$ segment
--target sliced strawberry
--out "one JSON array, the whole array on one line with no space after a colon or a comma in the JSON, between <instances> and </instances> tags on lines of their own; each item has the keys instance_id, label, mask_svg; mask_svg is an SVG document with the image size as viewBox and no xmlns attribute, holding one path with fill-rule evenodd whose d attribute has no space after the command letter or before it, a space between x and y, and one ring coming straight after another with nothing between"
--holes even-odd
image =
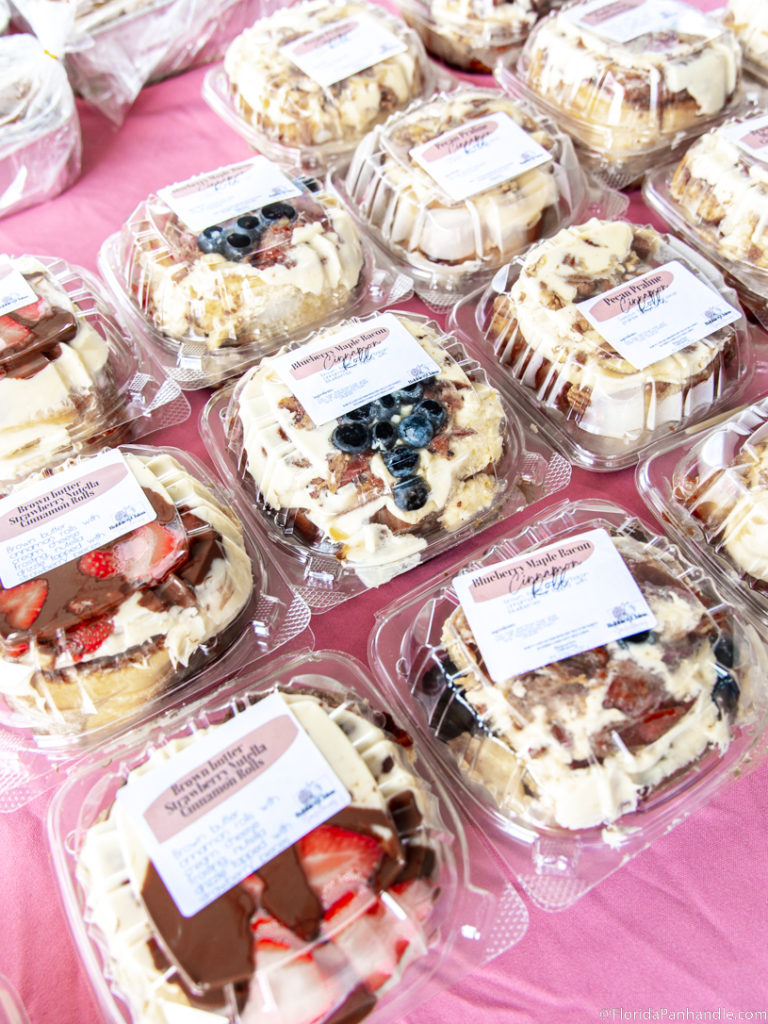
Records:
<instances>
[{"instance_id":1,"label":"sliced strawberry","mask_svg":"<svg viewBox=\"0 0 768 1024\"><path fill-rule=\"evenodd\" d=\"M46 316L50 315L51 309L50 303L44 297L38 297L36 300L22 307L17 308L14 312L14 316L29 324L37 323Z\"/></svg>"},{"instance_id":2,"label":"sliced strawberry","mask_svg":"<svg viewBox=\"0 0 768 1024\"><path fill-rule=\"evenodd\" d=\"M31 331L26 327L19 323L9 315L0 315L0 351L11 348L20 348L31 336Z\"/></svg>"},{"instance_id":3,"label":"sliced strawberry","mask_svg":"<svg viewBox=\"0 0 768 1024\"><path fill-rule=\"evenodd\" d=\"M377 840L373 837L348 830L335 825L324 824L318 827L299 840L296 846L301 864L309 883L318 895L326 910L346 891L364 888L375 875L382 857L382 850Z\"/></svg>"},{"instance_id":4,"label":"sliced strawberry","mask_svg":"<svg viewBox=\"0 0 768 1024\"><path fill-rule=\"evenodd\" d=\"M16 644L8 644L4 645L4 651L9 657L16 658L21 657L29 648L29 644L25 642L21 642Z\"/></svg>"},{"instance_id":5,"label":"sliced strawberry","mask_svg":"<svg viewBox=\"0 0 768 1024\"><path fill-rule=\"evenodd\" d=\"M420 955L426 951L426 944L419 925L385 897L377 897L365 911L347 922L342 927L329 929L328 937L335 947L343 953L360 980L365 982L369 989L375 993L391 980L396 980L400 975L410 952Z\"/></svg>"},{"instance_id":6,"label":"sliced strawberry","mask_svg":"<svg viewBox=\"0 0 768 1024\"><path fill-rule=\"evenodd\" d=\"M85 621L67 632L65 645L75 661L80 661L85 656L97 651L114 630L114 622L109 616Z\"/></svg>"},{"instance_id":7,"label":"sliced strawberry","mask_svg":"<svg viewBox=\"0 0 768 1024\"><path fill-rule=\"evenodd\" d=\"M174 524L164 524L154 521L139 528L117 543L113 550L117 570L130 582L144 584L159 582L188 557L188 544L186 534L182 528L174 528Z\"/></svg>"},{"instance_id":8,"label":"sliced strawberry","mask_svg":"<svg viewBox=\"0 0 768 1024\"><path fill-rule=\"evenodd\" d=\"M86 575L100 579L108 578L117 574L118 570L117 561L113 552L96 550L83 555L78 563L78 570Z\"/></svg>"},{"instance_id":9,"label":"sliced strawberry","mask_svg":"<svg viewBox=\"0 0 768 1024\"><path fill-rule=\"evenodd\" d=\"M47 596L49 587L47 581L42 579L34 579L7 590L0 590L0 612L4 615L9 626L13 629L27 629L31 627L38 617Z\"/></svg>"}]
</instances>

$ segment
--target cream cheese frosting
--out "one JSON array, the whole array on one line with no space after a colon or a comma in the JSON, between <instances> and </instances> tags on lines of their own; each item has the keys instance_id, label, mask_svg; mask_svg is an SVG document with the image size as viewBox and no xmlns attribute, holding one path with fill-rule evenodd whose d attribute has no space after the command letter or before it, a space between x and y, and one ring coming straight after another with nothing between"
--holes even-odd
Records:
<instances>
[{"instance_id":1,"label":"cream cheese frosting","mask_svg":"<svg viewBox=\"0 0 768 1024\"><path fill-rule=\"evenodd\" d=\"M427 952L433 935L429 919L438 896L440 858L436 799L415 768L411 752L370 711L351 699L340 701L316 691L297 692L281 691L285 702L350 794L352 804L249 876L216 903L234 902L250 927L237 929L235 919L208 907L182 922L183 931L208 933L218 961L240 975L236 983L193 990L165 952L179 930L163 926L169 912L157 913L159 904L150 884L150 866L129 818L117 800L85 833L78 857L77 878L84 891L86 916L96 941L105 943L109 975L136 1017L147 1024L178 1024L232 1020L237 1001L237 1020L308 1024L345 1011L360 1021L388 991L399 986L408 967ZM159 746L127 776L127 784L216 732L202 727ZM308 886L306 905L316 902L317 934L310 934L309 911L298 906ZM364 878L363 862L379 869L376 878ZM197 973L204 975L208 966L204 957ZM321 855L322 878L313 863ZM294 921L294 902L304 916Z\"/></svg>"},{"instance_id":2,"label":"cream cheese frosting","mask_svg":"<svg viewBox=\"0 0 768 1024\"><path fill-rule=\"evenodd\" d=\"M768 165L761 160L751 157L729 133L737 126L731 124L712 130L692 144L678 165L669 184L670 194L688 223L711 245L718 256L768 270ZM745 134L748 130L748 122L743 122Z\"/></svg>"},{"instance_id":3,"label":"cream cheese frosting","mask_svg":"<svg viewBox=\"0 0 768 1024\"><path fill-rule=\"evenodd\" d=\"M728 0L724 16L724 22L735 34L743 50L745 59L755 65L762 77L768 76L768 8L759 0Z\"/></svg>"},{"instance_id":4,"label":"cream cheese frosting","mask_svg":"<svg viewBox=\"0 0 768 1024\"><path fill-rule=\"evenodd\" d=\"M235 105L246 121L271 141L289 147L325 147L331 150L351 149L364 134L393 111L404 107L426 89L427 62L418 36L378 6L352 2L327 3L311 0L285 9L257 22L238 37L227 50L224 65ZM381 28L401 39L406 45L404 51L390 56L329 86L324 86L302 71L281 48L291 42L344 20L362 16L375 20Z\"/></svg>"},{"instance_id":5,"label":"cream cheese frosting","mask_svg":"<svg viewBox=\"0 0 768 1024\"><path fill-rule=\"evenodd\" d=\"M712 406L735 373L737 338L733 326L727 326L639 370L626 361L583 316L577 304L660 265L663 239L654 229L639 227L625 221L592 221L567 228L531 248L521 260L520 274L509 289L496 296L487 334L501 363L556 416L577 427L585 444L606 454L638 448L663 426L675 427Z\"/></svg>"},{"instance_id":6,"label":"cream cheese frosting","mask_svg":"<svg viewBox=\"0 0 768 1024\"><path fill-rule=\"evenodd\" d=\"M220 504L214 493L168 453L141 454L124 452L129 471L155 504L182 515L178 524L169 524L170 538L185 537L189 550L174 576L172 567L156 582L157 594L145 585L132 586L125 595L106 598L106 612L91 619L87 611L71 622L72 615L51 635L38 639L33 621L30 636L17 644L12 618L4 622L5 641L0 647L2 662L2 694L27 722L44 731L80 732L124 716L158 694L167 685L181 679L194 662L195 655L234 622L247 603L253 587L251 561L245 547L242 528L234 513ZM64 587L62 600L88 584L79 563L71 572L83 581L70 592ZM200 561L204 569L183 576L190 559ZM42 605L43 618L54 618L67 609L46 611ZM3 614L7 614L7 591L0 591ZM196 537L210 552L195 550Z\"/></svg>"},{"instance_id":7,"label":"cream cheese frosting","mask_svg":"<svg viewBox=\"0 0 768 1024\"><path fill-rule=\"evenodd\" d=\"M693 768L708 751L724 752L729 746L740 689L730 670L732 658L727 623L713 621L701 599L678 579L679 567L653 554L644 543L626 536L614 536L614 544L631 571L658 622L653 629L531 671L499 682L491 681L461 607L452 612L442 626L442 642L448 661L441 670L450 680L449 694L462 706L452 727L450 699L440 705L445 713L439 728L444 730L462 771L487 790L502 813L521 817L530 824L581 830L610 824L641 806L668 779Z\"/></svg>"},{"instance_id":8,"label":"cream cheese frosting","mask_svg":"<svg viewBox=\"0 0 768 1024\"><path fill-rule=\"evenodd\" d=\"M363 573L381 567L389 570L387 578L418 558L436 532L456 530L493 504L501 485L493 470L504 452L505 415L498 392L482 379L472 380L444 345L435 326L420 318L397 313L398 320L437 363L440 373L424 383L422 397L440 403L446 418L435 436L419 450L415 472L427 494L419 507L407 508L397 497L400 476L388 469L388 453L369 449L353 456L337 449L332 439L338 420L316 426L305 413L269 357L245 375L235 389L228 414L233 446L243 452L244 468L270 514L282 520L289 513L288 528L306 539L302 542L329 554ZM395 425L411 413L417 402L407 399L390 421ZM403 453L407 445L393 449Z\"/></svg>"},{"instance_id":9,"label":"cream cheese frosting","mask_svg":"<svg viewBox=\"0 0 768 1024\"><path fill-rule=\"evenodd\" d=\"M356 150L347 173L346 188L373 233L404 266L422 274L432 287L456 287L479 271L492 271L536 239L545 228L556 225L561 216L561 189L570 191L567 175L559 161L567 162L571 145L516 102L495 90L463 90L441 95L393 117L367 135ZM522 128L535 142L552 155L552 160L527 169L492 187L481 190L463 200L453 201L414 157L412 150L454 130L495 114L505 115ZM482 149L476 159L483 160Z\"/></svg>"},{"instance_id":10,"label":"cream cheese frosting","mask_svg":"<svg viewBox=\"0 0 768 1024\"><path fill-rule=\"evenodd\" d=\"M270 232L279 232L274 243L265 243L250 256L235 262L219 252L202 252L195 237L167 210L157 213L152 199L141 205L123 229L122 244L129 282L150 322L170 343L199 342L212 352L252 345L269 345L275 338L318 323L354 301L363 274L364 258L360 239L351 217L334 195L305 193L291 206L293 219L283 218Z\"/></svg>"},{"instance_id":11,"label":"cream cheese frosting","mask_svg":"<svg viewBox=\"0 0 768 1024\"><path fill-rule=\"evenodd\" d=\"M517 68L527 85L567 119L568 129L580 143L609 158L619 160L672 145L678 132L695 129L724 111L737 89L740 77L740 49L733 35L712 19L681 4L685 14L678 29L650 31L625 42L613 41L577 19L579 3L546 17L533 30Z\"/></svg>"}]
</instances>

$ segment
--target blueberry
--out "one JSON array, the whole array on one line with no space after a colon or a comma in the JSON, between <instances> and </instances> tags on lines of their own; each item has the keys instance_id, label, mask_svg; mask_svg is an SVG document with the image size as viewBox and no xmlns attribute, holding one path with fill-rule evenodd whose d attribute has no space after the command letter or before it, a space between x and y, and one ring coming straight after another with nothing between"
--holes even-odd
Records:
<instances>
[{"instance_id":1,"label":"blueberry","mask_svg":"<svg viewBox=\"0 0 768 1024\"><path fill-rule=\"evenodd\" d=\"M251 251L253 243L250 235L240 231L233 231L227 234L219 250L226 259L233 261L240 261L247 253Z\"/></svg>"},{"instance_id":2,"label":"blueberry","mask_svg":"<svg viewBox=\"0 0 768 1024\"><path fill-rule=\"evenodd\" d=\"M248 232L252 232L259 229L260 222L258 217L252 214L247 214L238 218L236 222L237 226Z\"/></svg>"},{"instance_id":3,"label":"blueberry","mask_svg":"<svg viewBox=\"0 0 768 1024\"><path fill-rule=\"evenodd\" d=\"M715 644L713 649L716 658L719 663L727 668L731 668L734 664L735 652L732 636L722 635Z\"/></svg>"},{"instance_id":4,"label":"blueberry","mask_svg":"<svg viewBox=\"0 0 768 1024\"><path fill-rule=\"evenodd\" d=\"M369 449L371 444L371 437L369 429L364 423L348 422L342 422L334 429L331 439L333 443L340 451L350 454L358 454Z\"/></svg>"},{"instance_id":5,"label":"blueberry","mask_svg":"<svg viewBox=\"0 0 768 1024\"><path fill-rule=\"evenodd\" d=\"M398 404L395 398L391 395L384 395L371 404L375 407L377 416L382 419L392 417L398 410Z\"/></svg>"},{"instance_id":6,"label":"blueberry","mask_svg":"<svg viewBox=\"0 0 768 1024\"><path fill-rule=\"evenodd\" d=\"M396 483L393 489L393 499L397 507L404 511L416 511L425 505L429 496L429 488L425 480L418 476L409 476Z\"/></svg>"},{"instance_id":7,"label":"blueberry","mask_svg":"<svg viewBox=\"0 0 768 1024\"><path fill-rule=\"evenodd\" d=\"M434 427L435 432L439 431L447 419L447 414L443 406L437 401L433 399L424 399L417 404L413 411L414 414L421 413L426 415Z\"/></svg>"},{"instance_id":8,"label":"blueberry","mask_svg":"<svg viewBox=\"0 0 768 1024\"><path fill-rule=\"evenodd\" d=\"M340 422L350 422L369 423L374 419L376 411L373 403L368 403L349 411L340 417Z\"/></svg>"},{"instance_id":9,"label":"blueberry","mask_svg":"<svg viewBox=\"0 0 768 1024\"><path fill-rule=\"evenodd\" d=\"M644 643L649 641L651 637L651 630L646 630L623 638L624 643Z\"/></svg>"},{"instance_id":10,"label":"blueberry","mask_svg":"<svg viewBox=\"0 0 768 1024\"><path fill-rule=\"evenodd\" d=\"M376 451L388 451L393 448L398 438L397 428L388 420L376 420L371 427L371 447Z\"/></svg>"},{"instance_id":11,"label":"blueberry","mask_svg":"<svg viewBox=\"0 0 768 1024\"><path fill-rule=\"evenodd\" d=\"M261 211L262 217L268 221L275 221L284 218L291 220L295 220L297 216L297 212L294 206L286 202L276 202L263 207Z\"/></svg>"},{"instance_id":12,"label":"blueberry","mask_svg":"<svg viewBox=\"0 0 768 1024\"><path fill-rule=\"evenodd\" d=\"M303 183L310 192L315 193L321 191L321 184L314 178L306 176L299 179L300 182Z\"/></svg>"},{"instance_id":13,"label":"blueberry","mask_svg":"<svg viewBox=\"0 0 768 1024\"><path fill-rule=\"evenodd\" d=\"M221 225L213 225L206 228L198 237L197 242L199 250L205 253L218 252L226 230Z\"/></svg>"},{"instance_id":14,"label":"blueberry","mask_svg":"<svg viewBox=\"0 0 768 1024\"><path fill-rule=\"evenodd\" d=\"M413 449L405 446L400 446L384 456L384 462L391 475L397 478L410 476L418 463L419 459L419 452Z\"/></svg>"},{"instance_id":15,"label":"blueberry","mask_svg":"<svg viewBox=\"0 0 768 1024\"><path fill-rule=\"evenodd\" d=\"M393 397L401 404L413 404L419 400L423 394L423 386L421 382L417 382L398 389L392 393Z\"/></svg>"},{"instance_id":16,"label":"blueberry","mask_svg":"<svg viewBox=\"0 0 768 1024\"><path fill-rule=\"evenodd\" d=\"M400 421L398 429L400 436L405 443L415 448L423 448L431 441L435 433L434 427L427 414L422 412L416 413L414 412Z\"/></svg>"},{"instance_id":17,"label":"blueberry","mask_svg":"<svg viewBox=\"0 0 768 1024\"><path fill-rule=\"evenodd\" d=\"M738 705L740 690L736 680L725 669L717 668L718 679L711 694L713 700L721 712L730 715L734 713Z\"/></svg>"}]
</instances>

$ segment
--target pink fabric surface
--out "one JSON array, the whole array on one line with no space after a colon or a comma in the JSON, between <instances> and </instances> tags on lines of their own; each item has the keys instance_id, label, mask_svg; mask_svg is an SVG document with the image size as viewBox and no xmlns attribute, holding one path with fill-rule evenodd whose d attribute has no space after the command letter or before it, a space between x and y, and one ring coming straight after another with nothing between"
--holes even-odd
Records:
<instances>
[{"instance_id":1,"label":"pink fabric surface","mask_svg":"<svg viewBox=\"0 0 768 1024\"><path fill-rule=\"evenodd\" d=\"M530 927L521 942L482 969L417 1009L407 1018L410 1024L490 1024L497 1021L584 1024L607 1020L768 1020L768 842L768 765L739 781L565 911L549 914L530 905ZM119 226L140 200L157 187L250 155L248 147L210 111L201 99L202 69L145 89L120 131L83 107L84 167L81 179L64 196L0 221L0 252L56 255L95 271L98 245ZM101 1019L63 916L44 828L47 797L0 818L0 970L18 990L33 1024L83 1024ZM455 558L455 551L335 610L312 619L316 649L342 649L364 661L375 611ZM566 497L609 496L642 513L631 469L606 476L576 471ZM208 462L196 426L207 393L191 393L192 419L151 439L192 450ZM635 220L654 221L634 194L630 213ZM768 377L763 370L751 384L754 396L768 391ZM499 536L523 515L488 530L483 539Z\"/></svg>"}]
</instances>

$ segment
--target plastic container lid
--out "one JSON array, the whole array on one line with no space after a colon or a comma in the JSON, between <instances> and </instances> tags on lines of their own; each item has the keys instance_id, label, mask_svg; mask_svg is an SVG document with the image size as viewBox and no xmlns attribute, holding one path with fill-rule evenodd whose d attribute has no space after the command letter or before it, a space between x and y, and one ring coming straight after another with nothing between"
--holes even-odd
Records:
<instances>
[{"instance_id":1,"label":"plastic container lid","mask_svg":"<svg viewBox=\"0 0 768 1024\"><path fill-rule=\"evenodd\" d=\"M536 21L556 7L560 6L563 0L509 0L503 3L494 3L489 0L414 0L401 0L399 7L403 19L416 30L431 54L458 68L479 72L491 72L498 61L508 65L515 61L523 44Z\"/></svg>"},{"instance_id":2,"label":"plastic container lid","mask_svg":"<svg viewBox=\"0 0 768 1024\"><path fill-rule=\"evenodd\" d=\"M437 78L418 36L402 22L374 3L310 0L279 10L248 28L229 46L223 66L212 69L205 78L203 95L213 109L257 150L288 167L312 172L347 159L362 136L391 113L432 92Z\"/></svg>"},{"instance_id":3,"label":"plastic container lid","mask_svg":"<svg viewBox=\"0 0 768 1024\"><path fill-rule=\"evenodd\" d=\"M591 221L565 229L534 246L496 274L491 286L456 305L450 326L491 351L503 370L507 396L545 432L551 443L577 464L600 472L632 465L654 441L678 432L735 402L749 379L752 363L748 325L733 291L727 288L718 270L685 244L652 228L621 221Z\"/></svg>"},{"instance_id":4,"label":"plastic container lid","mask_svg":"<svg viewBox=\"0 0 768 1024\"><path fill-rule=\"evenodd\" d=\"M650 171L643 182L643 196L647 204L664 218L677 234L721 268L731 286L737 290L742 301L764 326L768 326L768 112L764 109L751 115L730 119L694 141L678 163L663 165Z\"/></svg>"},{"instance_id":5,"label":"plastic container lid","mask_svg":"<svg viewBox=\"0 0 768 1024\"><path fill-rule=\"evenodd\" d=\"M291 178L261 156L165 188L142 201L118 234L107 239L99 253L99 267L126 319L156 354L167 373L184 388L201 388L234 376L291 337L330 322L361 306L381 304L410 291L410 283L395 273L378 269L343 204L313 179Z\"/></svg>"},{"instance_id":6,"label":"plastic container lid","mask_svg":"<svg viewBox=\"0 0 768 1024\"><path fill-rule=\"evenodd\" d=\"M347 172L343 193L376 243L411 277L420 296L431 306L445 306L489 278L493 272L536 239L552 234L565 224L583 217L594 198L607 216L623 214L627 199L603 188L598 199L579 166L570 139L558 130L549 118L534 113L530 105L505 96L497 90L464 87L418 102L369 133L358 145Z\"/></svg>"},{"instance_id":7,"label":"plastic container lid","mask_svg":"<svg viewBox=\"0 0 768 1024\"><path fill-rule=\"evenodd\" d=\"M765 482L768 445L768 398L763 398L717 423L692 433L675 446L664 445L653 448L637 468L638 488L646 502L676 541L690 552L740 600L745 602L763 625L768 621L768 552L766 524L768 489Z\"/></svg>"},{"instance_id":8,"label":"plastic container lid","mask_svg":"<svg viewBox=\"0 0 768 1024\"><path fill-rule=\"evenodd\" d=\"M128 336L107 307L103 284L85 271L56 258L25 256L0 258L0 294L4 311L0 319L0 476L0 494L31 473L79 453L135 439L145 433L182 422L189 416L189 405L176 384L165 377Z\"/></svg>"},{"instance_id":9,"label":"plastic container lid","mask_svg":"<svg viewBox=\"0 0 768 1024\"><path fill-rule=\"evenodd\" d=\"M396 708L406 708L415 726L429 735L470 815L496 845L536 902L550 909L569 903L704 802L743 768L764 731L767 709L763 683L767 653L754 627L721 596L710 577L624 510L608 502L588 501L553 506L490 548L478 551L379 612L369 643L370 663Z\"/></svg>"},{"instance_id":10,"label":"plastic container lid","mask_svg":"<svg viewBox=\"0 0 768 1024\"><path fill-rule=\"evenodd\" d=\"M53 197L73 183L81 172L81 138L79 121L71 88L61 62L45 52L40 42L31 34L16 34L0 37L0 216L4 216Z\"/></svg>"},{"instance_id":11,"label":"plastic container lid","mask_svg":"<svg viewBox=\"0 0 768 1024\"><path fill-rule=\"evenodd\" d=\"M42 750L52 759L72 756L120 728L164 707L184 683L187 694L201 686L202 670L215 659L241 657L246 637L249 658L271 652L306 627L309 616L306 606L292 594L233 511L231 495L211 480L198 460L176 449L125 446L67 463L14 489L1 503L4 535L0 555L0 676L0 726L16 732L16 746L21 752ZM23 782L37 770L32 757L27 770L22 756L13 782Z\"/></svg>"},{"instance_id":12,"label":"plastic container lid","mask_svg":"<svg viewBox=\"0 0 768 1024\"><path fill-rule=\"evenodd\" d=\"M768 85L768 9L762 4L753 0L727 0L723 18L725 24L735 35L742 49L744 71Z\"/></svg>"},{"instance_id":13,"label":"plastic container lid","mask_svg":"<svg viewBox=\"0 0 768 1024\"><path fill-rule=\"evenodd\" d=\"M373 1011L378 1021L393 1022L470 969L521 939L528 923L524 905L509 885L495 884L493 894L476 886L476 850L469 851L456 809L418 746L383 709L367 673L356 662L331 652L278 660L268 674L243 676L233 687L142 732L66 782L54 797L49 818L49 836L68 917L106 1019L129 1022L191 1013L198 1021L237 1021L243 1012L267 1020L360 1020ZM166 807L168 830L152 844L155 860L172 856L179 822L195 832L194 850L187 848L184 868L162 878L147 860L149 810L144 816L142 790L163 783L160 770L170 779L185 774L184 793ZM179 917L177 892L198 876L205 906L188 917ZM347 798L347 806L335 811L335 793ZM309 774L316 761L322 762L319 775Z\"/></svg>"},{"instance_id":14,"label":"plastic container lid","mask_svg":"<svg viewBox=\"0 0 768 1024\"><path fill-rule=\"evenodd\" d=\"M673 150L727 115L741 99L740 75L741 53L734 35L719 21L678 0L631 0L627 3L610 0L575 0L534 27L519 59L515 76L501 68L499 74L503 87L519 88L542 106L583 149L585 162L615 187L624 187L638 180L646 170L674 154Z\"/></svg>"},{"instance_id":15,"label":"plastic container lid","mask_svg":"<svg viewBox=\"0 0 768 1024\"><path fill-rule=\"evenodd\" d=\"M396 311L347 322L264 360L233 387L214 394L204 413L200 433L221 474L238 482L259 514L259 521L281 554L281 565L295 588L313 608L326 609L364 590L387 581L488 525L505 511L523 507L568 483L570 467L546 446L538 446L522 434L488 373L457 342L424 316Z\"/></svg>"}]
</instances>

